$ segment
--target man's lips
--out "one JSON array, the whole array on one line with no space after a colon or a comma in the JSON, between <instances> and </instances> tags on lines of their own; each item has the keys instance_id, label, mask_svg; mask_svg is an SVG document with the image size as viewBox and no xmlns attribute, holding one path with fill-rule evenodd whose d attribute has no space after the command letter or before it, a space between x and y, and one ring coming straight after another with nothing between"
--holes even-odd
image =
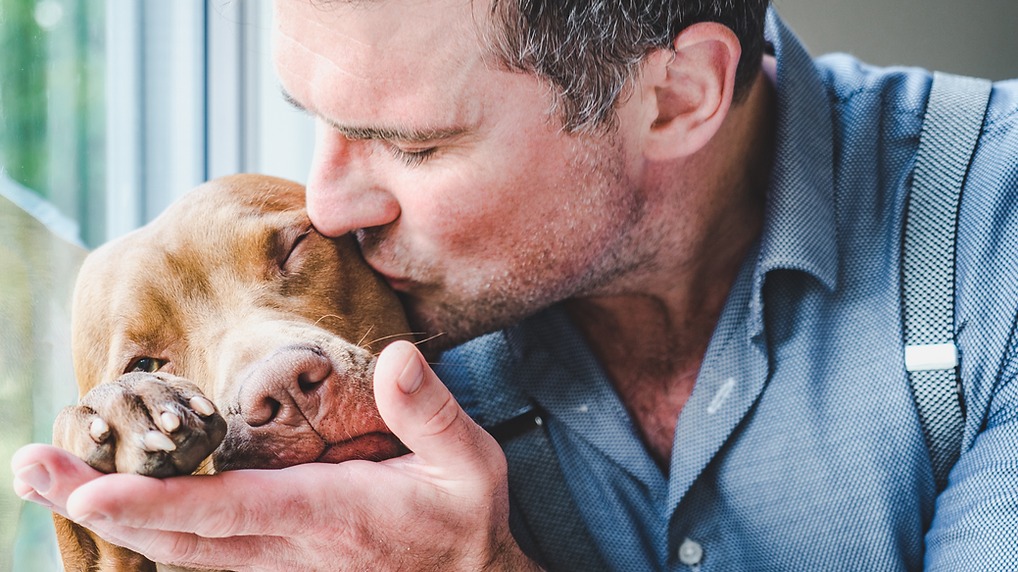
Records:
<instances>
[{"instance_id":1,"label":"man's lips","mask_svg":"<svg viewBox=\"0 0 1018 572\"><path fill-rule=\"evenodd\" d=\"M366 258L365 260L375 273L395 289L395 285L403 284L407 284L410 282L408 279L401 277Z\"/></svg>"},{"instance_id":2,"label":"man's lips","mask_svg":"<svg viewBox=\"0 0 1018 572\"><path fill-rule=\"evenodd\" d=\"M393 290L400 291L406 291L410 289L412 285L412 281L406 279L387 276L383 274L382 277Z\"/></svg>"},{"instance_id":3,"label":"man's lips","mask_svg":"<svg viewBox=\"0 0 1018 572\"><path fill-rule=\"evenodd\" d=\"M394 290L401 292L407 292L413 289L418 283L411 279L386 272L382 270L375 269L375 272Z\"/></svg>"}]
</instances>

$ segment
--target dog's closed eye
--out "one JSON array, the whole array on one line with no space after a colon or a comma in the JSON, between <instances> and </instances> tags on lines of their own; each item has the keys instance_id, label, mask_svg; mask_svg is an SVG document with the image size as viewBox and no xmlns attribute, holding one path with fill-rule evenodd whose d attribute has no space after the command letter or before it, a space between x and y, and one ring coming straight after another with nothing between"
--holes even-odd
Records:
<instances>
[{"instance_id":1,"label":"dog's closed eye","mask_svg":"<svg viewBox=\"0 0 1018 572\"><path fill-rule=\"evenodd\" d=\"M286 255L280 265L281 268L284 273L294 270L293 265L299 258L299 248L306 238L311 235L311 230L307 230L296 236L289 248Z\"/></svg>"},{"instance_id":2,"label":"dog's closed eye","mask_svg":"<svg viewBox=\"0 0 1018 572\"><path fill-rule=\"evenodd\" d=\"M140 357L131 361L124 373L141 372L154 373L158 371L167 364L167 360L150 357Z\"/></svg>"}]
</instances>

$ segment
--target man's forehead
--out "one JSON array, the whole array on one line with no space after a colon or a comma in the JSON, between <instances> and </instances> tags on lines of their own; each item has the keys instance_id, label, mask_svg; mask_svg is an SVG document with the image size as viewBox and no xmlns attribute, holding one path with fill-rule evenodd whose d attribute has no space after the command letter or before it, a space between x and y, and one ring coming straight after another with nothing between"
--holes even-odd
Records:
<instances>
[{"instance_id":1,"label":"man's forehead","mask_svg":"<svg viewBox=\"0 0 1018 572\"><path fill-rule=\"evenodd\" d=\"M275 28L277 33L287 36L315 53L328 56L347 65L349 73L362 76L379 62L413 61L415 65L437 62L473 59L479 56L484 23L474 11L476 5L469 0L327 0L275 0Z\"/></svg>"},{"instance_id":2,"label":"man's forehead","mask_svg":"<svg viewBox=\"0 0 1018 572\"><path fill-rule=\"evenodd\" d=\"M275 4L274 49L278 72L284 89L298 105L323 118L332 118L348 126L373 125L373 119L381 117L398 122L401 115L412 114L427 118L445 128L470 122L465 116L477 113L467 102L471 94L484 84L485 64L479 45L479 25L470 0L437 0L433 1L391 0L351 3L343 1L299 0L277 0ZM406 124L418 124L407 115Z\"/></svg>"}]
</instances>

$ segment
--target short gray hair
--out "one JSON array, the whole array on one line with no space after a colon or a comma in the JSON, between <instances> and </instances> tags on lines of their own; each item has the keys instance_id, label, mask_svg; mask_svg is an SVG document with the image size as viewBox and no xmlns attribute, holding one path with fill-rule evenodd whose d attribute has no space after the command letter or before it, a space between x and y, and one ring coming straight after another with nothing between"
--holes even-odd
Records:
<instances>
[{"instance_id":1,"label":"short gray hair","mask_svg":"<svg viewBox=\"0 0 1018 572\"><path fill-rule=\"evenodd\" d=\"M558 90L557 107L566 131L575 133L613 126L616 105L637 73L642 58L654 48L670 49L675 38L686 27L699 22L716 22L731 28L743 46L735 81L735 98L741 100L759 71L765 43L762 33L769 0L492 0L491 50L509 69L533 73L550 81Z\"/></svg>"}]
</instances>

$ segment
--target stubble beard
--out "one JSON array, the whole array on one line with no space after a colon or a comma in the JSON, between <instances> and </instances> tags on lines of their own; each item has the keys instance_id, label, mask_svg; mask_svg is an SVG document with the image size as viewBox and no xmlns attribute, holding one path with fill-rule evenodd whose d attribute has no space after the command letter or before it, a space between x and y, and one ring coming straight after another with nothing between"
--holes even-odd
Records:
<instances>
[{"instance_id":1,"label":"stubble beard","mask_svg":"<svg viewBox=\"0 0 1018 572\"><path fill-rule=\"evenodd\" d=\"M500 270L496 269L458 284L429 284L408 292L398 292L413 331L426 341L421 348L430 353L442 351L488 333L509 327L540 311L566 299L600 294L610 290L612 284L635 269L646 266L657 254L656 245L639 232L646 215L647 205L623 174L620 155L613 145L594 148L574 158L571 171L586 174L578 185L589 191L575 208L579 212L565 213L577 228L557 227L548 244L526 244L529 255ZM361 231L357 235L365 251L393 249L386 258L410 260L410 253L386 239L384 229ZM425 277L431 273L419 267L414 274ZM548 230L532 236L549 236Z\"/></svg>"},{"instance_id":2,"label":"stubble beard","mask_svg":"<svg viewBox=\"0 0 1018 572\"><path fill-rule=\"evenodd\" d=\"M595 294L627 272L631 264L612 259L610 264L587 268L582 274L557 281L542 281L525 277L521 280L513 280L511 274L482 291L469 291L433 298L407 293L399 293L412 329L427 340L424 345L429 352L436 352L451 348L482 335L507 328L563 300Z\"/></svg>"}]
</instances>

